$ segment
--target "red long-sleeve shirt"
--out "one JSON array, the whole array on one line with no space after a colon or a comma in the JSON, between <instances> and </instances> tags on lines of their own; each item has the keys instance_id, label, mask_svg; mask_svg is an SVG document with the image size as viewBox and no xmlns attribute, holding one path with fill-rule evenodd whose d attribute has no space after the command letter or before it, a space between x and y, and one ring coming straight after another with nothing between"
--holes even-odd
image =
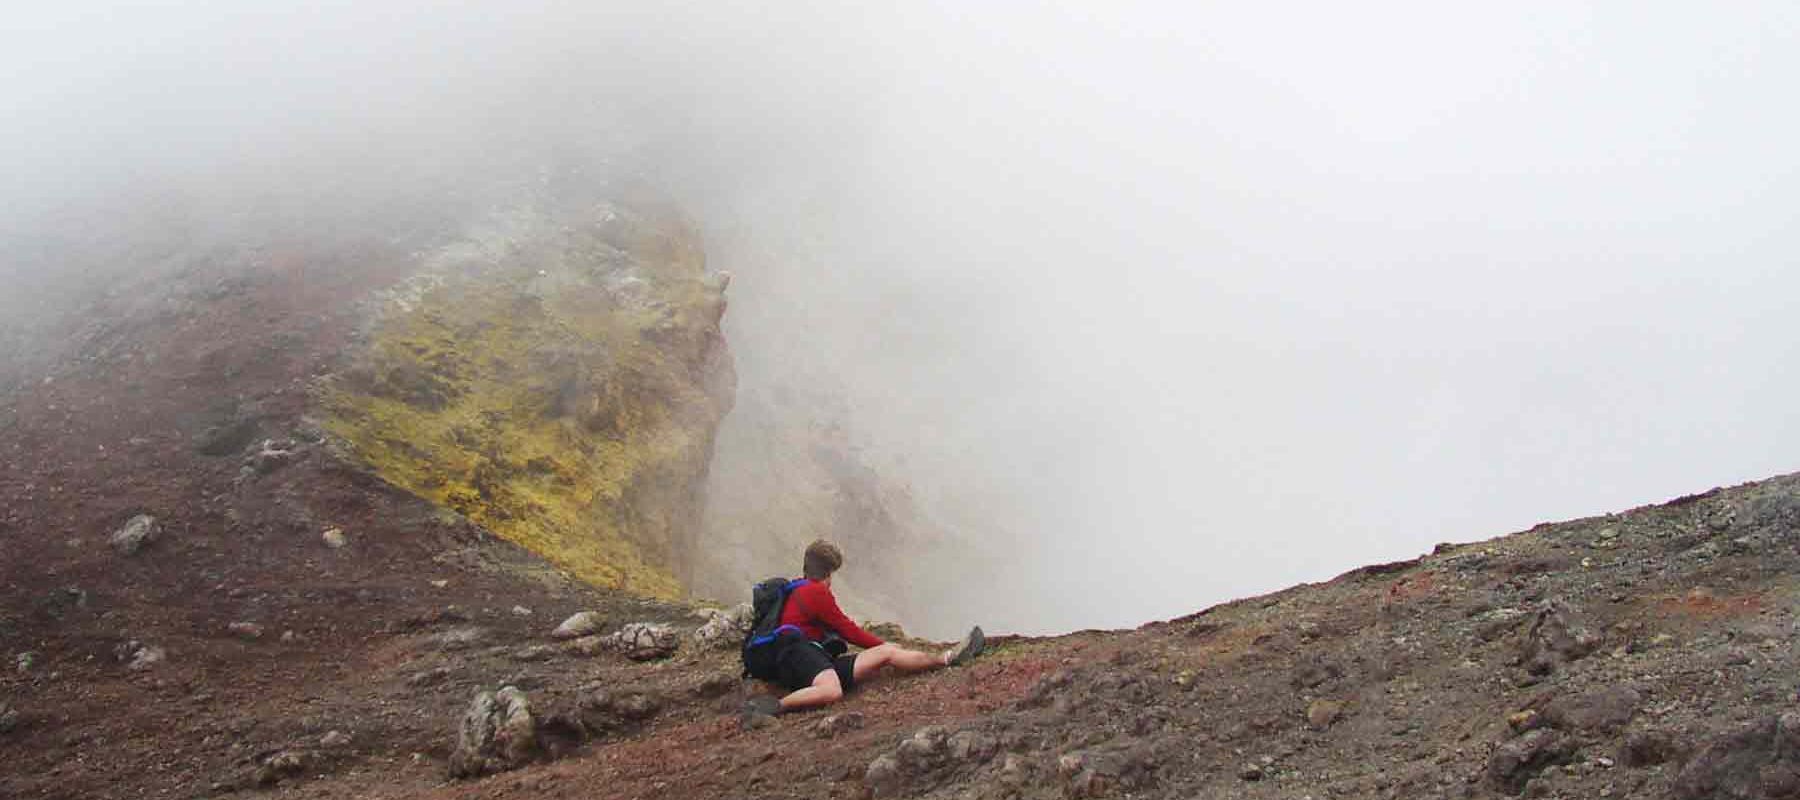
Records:
<instances>
[{"instance_id":1,"label":"red long-sleeve shirt","mask_svg":"<svg viewBox=\"0 0 1800 800\"><path fill-rule=\"evenodd\" d=\"M857 626L839 607L828 585L814 581L810 581L790 591L782 610L780 624L797 626L809 640L823 641L826 631L834 631L848 643L867 648L879 646L885 642Z\"/></svg>"}]
</instances>

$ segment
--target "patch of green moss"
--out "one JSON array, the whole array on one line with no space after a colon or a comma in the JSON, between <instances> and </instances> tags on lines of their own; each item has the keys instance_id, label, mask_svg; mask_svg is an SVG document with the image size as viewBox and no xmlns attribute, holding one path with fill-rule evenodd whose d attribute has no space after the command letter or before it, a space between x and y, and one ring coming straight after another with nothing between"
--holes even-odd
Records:
<instances>
[{"instance_id":1,"label":"patch of green moss","mask_svg":"<svg viewBox=\"0 0 1800 800\"><path fill-rule=\"evenodd\" d=\"M699 511L694 496L709 459L714 430L731 400L712 373L729 369L717 328L723 298L705 273L693 235L679 224L638 222L554 231L517 247L502 263L439 277L423 292L391 307L373 326L366 349L317 394L326 428L388 482L456 511L595 584L665 599L681 595L680 564Z\"/></svg>"}]
</instances>

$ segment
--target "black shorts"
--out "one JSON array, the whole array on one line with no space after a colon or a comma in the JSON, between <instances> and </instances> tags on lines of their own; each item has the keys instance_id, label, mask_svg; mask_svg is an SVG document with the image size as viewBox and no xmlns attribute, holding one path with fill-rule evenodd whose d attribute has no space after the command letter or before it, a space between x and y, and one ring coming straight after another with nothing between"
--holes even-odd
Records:
<instances>
[{"instance_id":1,"label":"black shorts","mask_svg":"<svg viewBox=\"0 0 1800 800\"><path fill-rule=\"evenodd\" d=\"M843 691L848 692L854 687L854 655L848 654L832 657L820 644L806 640L799 640L785 645L777 656L777 666L779 683L789 690L797 690L809 687L820 673L831 668L837 672Z\"/></svg>"}]
</instances>

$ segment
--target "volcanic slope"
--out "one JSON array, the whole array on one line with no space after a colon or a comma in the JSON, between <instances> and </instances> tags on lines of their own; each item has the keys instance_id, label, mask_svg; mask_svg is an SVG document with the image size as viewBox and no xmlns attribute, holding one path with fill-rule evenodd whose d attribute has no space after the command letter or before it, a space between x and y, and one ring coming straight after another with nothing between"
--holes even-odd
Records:
<instances>
[{"instance_id":1,"label":"volcanic slope","mask_svg":"<svg viewBox=\"0 0 1800 800\"><path fill-rule=\"evenodd\" d=\"M1793 797L1800 719L1796 695L1795 609L1800 597L1800 477L1787 476L1616 514L1561 523L1474 544L1444 545L1418 560L1360 568L1329 582L1238 601L1132 631L1090 631L1043 639L1004 638L971 667L872 684L830 711L782 716L768 726L742 730L731 713L742 693L725 689L736 665L732 653L687 649L661 666L569 660L538 693L550 707L580 707L583 697L609 697L628 687L655 697L655 717L589 743L564 759L481 780L445 784L428 768L402 779L339 772L297 791L401 797L841 797L1636 797ZM543 631L519 625L520 645Z\"/></svg>"},{"instance_id":2,"label":"volcanic slope","mask_svg":"<svg viewBox=\"0 0 1800 800\"><path fill-rule=\"evenodd\" d=\"M744 730L733 713L744 697L732 648L700 646L691 608L591 590L468 522L317 452L263 478L256 491L212 495L164 525L164 538L128 560L97 542L23 536L21 531L90 531L143 503L91 491L64 503L60 471L7 473L8 548L37 547L8 572L6 648L31 656L0 683L12 713L0 789L15 797L255 796L338 797L1472 797L1790 797L1796 785L1795 609L1800 597L1800 477L1790 476L1459 546L1126 631L1087 631L1054 638L998 638L989 654L966 668L870 684L837 707ZM532 700L536 746L523 768L469 781L447 777L459 719L477 691L517 686ZM597 610L607 631L627 621L664 621L683 638L673 656L641 662L608 650L554 643L548 634L568 613ZM296 508L322 509L355 538L342 550L318 542L316 530L279 523ZM163 648L163 660L132 667L142 645ZM238 620L260 624L261 638L226 627Z\"/></svg>"},{"instance_id":3,"label":"volcanic slope","mask_svg":"<svg viewBox=\"0 0 1800 800\"><path fill-rule=\"evenodd\" d=\"M417 256L455 242L350 238L329 247L301 238L171 260L169 272L112 287L53 333L65 345L6 382L0 426L0 797L1056 797L1791 797L1800 793L1800 704L1796 700L1795 608L1800 601L1800 477L1790 476L1460 546L1127 631L1089 631L1051 638L1001 638L973 666L868 685L837 707L743 730L734 715L745 694L729 635L703 645L699 612L686 604L597 588L481 524L481 514L511 514L559 470L523 459L459 494L470 517L434 502L462 484L458 474L409 486L314 420L322 384L374 338L367 303L419 273ZM476 779L449 778L460 724L474 697L506 685L530 698L530 742L519 768ZM636 622L665 624L678 648L639 661L603 642L604 635ZM350 387L410 394L435 414L434 385L368 372ZM560 404L585 436L626 430L590 402ZM555 641L550 631L575 612L592 611L599 636ZM534 397L609 396L575 373ZM650 576L674 558L623 535ZM717 290L695 281L693 297L712 303ZM478 382L448 388L478 396L492 388ZM127 528L155 537L112 541ZM478 513L474 498L505 501Z\"/></svg>"},{"instance_id":4,"label":"volcanic slope","mask_svg":"<svg viewBox=\"0 0 1800 800\"><path fill-rule=\"evenodd\" d=\"M873 684L830 711L786 716L745 731L729 713L740 694L719 689L735 667L731 653L684 652L662 667L567 662L557 687L539 690L554 705L630 687L656 696L659 715L632 730L600 740L562 760L483 780L445 784L425 769L407 779L337 773L304 792L406 797L944 797L1655 797L1793 797L1800 715L1795 694L1795 618L1800 560L1800 477L1787 476L1614 515L1571 521L1474 544L1444 545L1417 560L1360 568L1331 581L1230 603L1132 631L1090 631L1043 639L1005 638L971 667Z\"/></svg>"}]
</instances>

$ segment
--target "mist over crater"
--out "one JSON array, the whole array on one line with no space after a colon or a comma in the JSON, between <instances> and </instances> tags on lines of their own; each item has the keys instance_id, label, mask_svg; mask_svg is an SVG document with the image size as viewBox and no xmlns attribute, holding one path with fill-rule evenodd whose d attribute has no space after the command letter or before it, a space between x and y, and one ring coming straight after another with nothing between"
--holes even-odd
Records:
<instances>
[{"instance_id":1,"label":"mist over crater","mask_svg":"<svg viewBox=\"0 0 1800 800\"><path fill-rule=\"evenodd\" d=\"M692 225L706 274L733 273L722 329L737 364L736 406L722 421L700 513L705 595L729 596L744 578L797 569L798 545L822 535L847 544L846 593L868 612L941 634L973 618L1021 632L1129 625L1462 539L1794 469L1800 330L1790 320L1800 233L1800 119L1782 104L1800 70L1793 12L1778 3L1703 10L1565 5L1531 14L1386 3L1347 9L1195 9L1172 4L920 6L874 11L803 2L744 12L695 4L513 4L450 9L416 2L310 5L200 3L159 10L76 3L20 10L0 38L0 178L0 374L12 388L52 378L49 366L106 326L83 312L141 297L142 312L180 314L167 292L226 264L308 285L295 245L368 269L434 246L530 197L589 190L621 175L657 187Z\"/></svg>"}]
</instances>

